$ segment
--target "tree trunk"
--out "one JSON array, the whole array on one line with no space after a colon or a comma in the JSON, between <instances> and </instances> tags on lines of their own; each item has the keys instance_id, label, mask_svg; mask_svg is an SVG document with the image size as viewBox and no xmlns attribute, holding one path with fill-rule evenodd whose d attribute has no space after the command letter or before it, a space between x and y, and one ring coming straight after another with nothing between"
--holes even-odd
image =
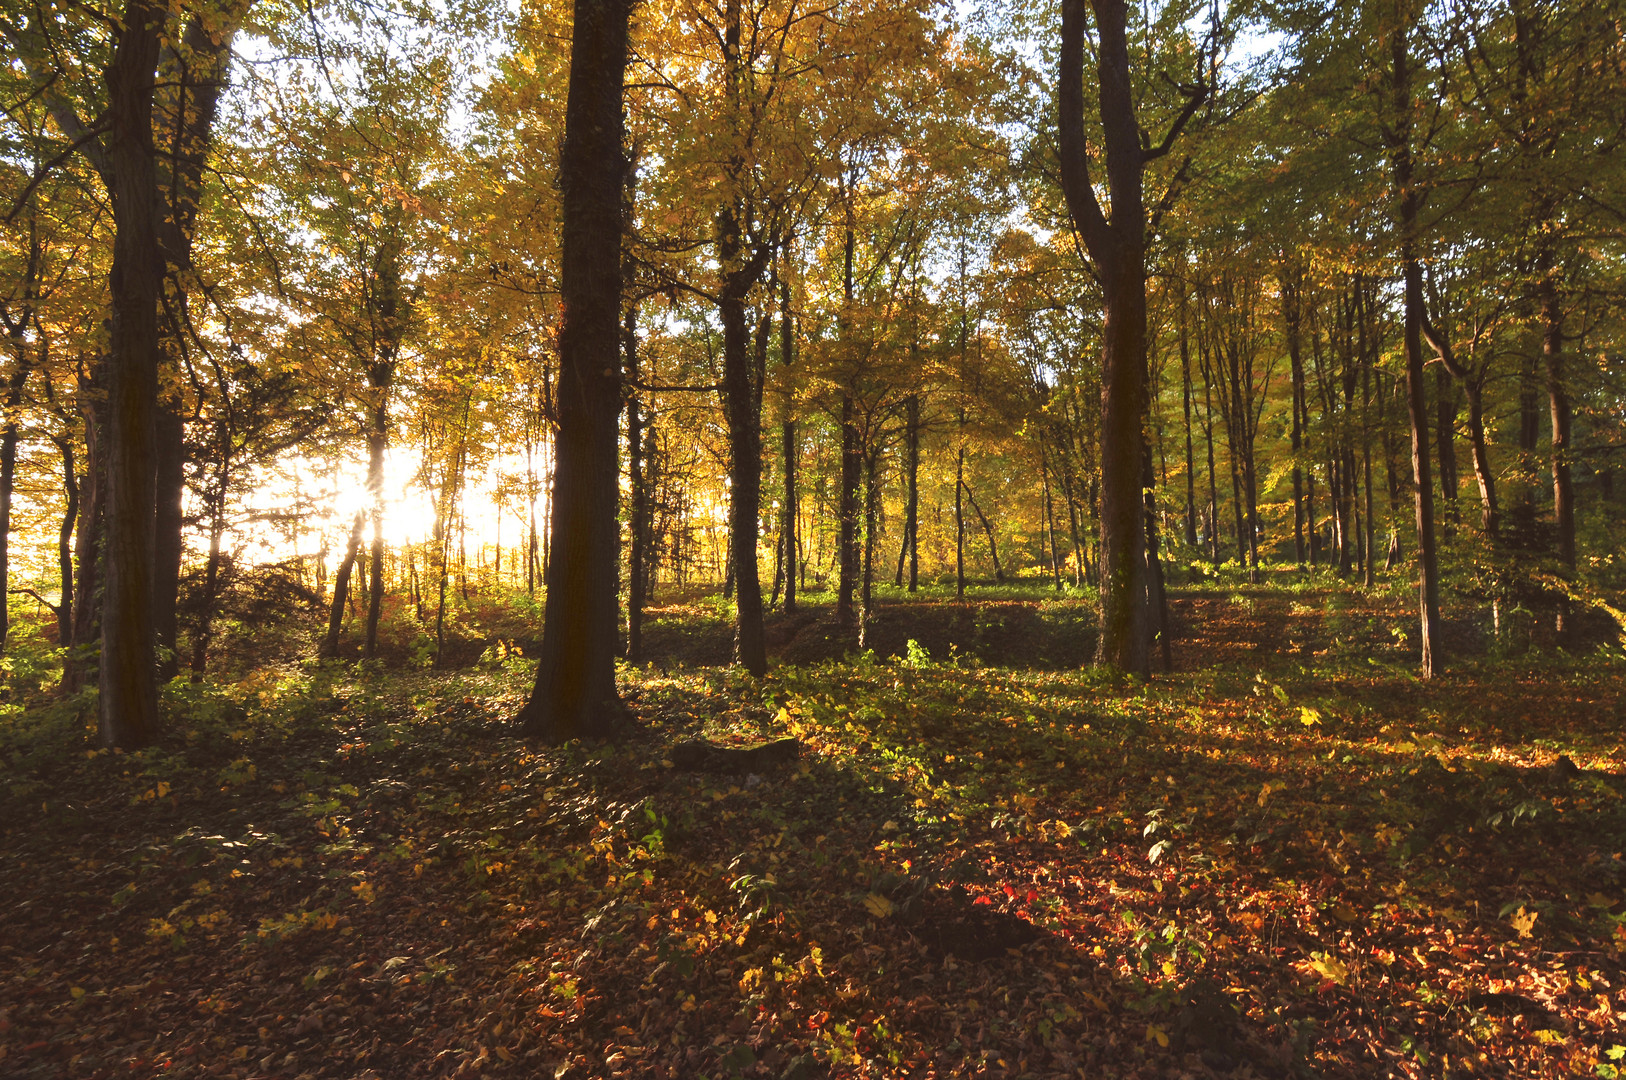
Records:
<instances>
[{"instance_id":1,"label":"tree trunk","mask_svg":"<svg viewBox=\"0 0 1626 1080\"><path fill-rule=\"evenodd\" d=\"M639 359L637 329L638 307L636 302L629 301L625 306L622 336L622 345L628 391L626 397L626 416L629 482L629 544L627 602L627 660L634 665L643 663L642 640L643 609L645 602L648 519L648 503L644 459L644 419L639 388Z\"/></svg>"},{"instance_id":2,"label":"tree trunk","mask_svg":"<svg viewBox=\"0 0 1626 1080\"><path fill-rule=\"evenodd\" d=\"M178 402L166 397L158 402L155 430L156 443L155 486L154 607L152 613L158 661L158 680L166 683L179 672L178 633L178 594L184 547L184 523L185 465L184 422Z\"/></svg>"},{"instance_id":3,"label":"tree trunk","mask_svg":"<svg viewBox=\"0 0 1626 1080\"><path fill-rule=\"evenodd\" d=\"M750 340L743 295L724 294L719 305L723 329L723 394L730 449L729 561L736 606L735 662L758 678L766 673L766 652L757 550L761 491L761 446L759 397L754 384ZM735 241L718 245L728 259L737 258L737 234L729 223L724 232L736 236Z\"/></svg>"},{"instance_id":4,"label":"tree trunk","mask_svg":"<svg viewBox=\"0 0 1626 1080\"><path fill-rule=\"evenodd\" d=\"M105 746L132 749L151 743L159 734L153 613L156 497L155 473L159 343L158 307L164 270L157 229L158 190L152 141L153 91L165 9L146 0L128 0L113 57L106 74L115 235L110 283L112 324L108 377L104 576L99 708L100 739Z\"/></svg>"},{"instance_id":5,"label":"tree trunk","mask_svg":"<svg viewBox=\"0 0 1626 1080\"><path fill-rule=\"evenodd\" d=\"M911 394L906 401L905 440L905 475L906 485L903 542L900 554L896 584L901 587L904 583L904 573L906 565L908 589L912 594L918 590L918 478L920 452L919 444L920 436L921 410L920 394Z\"/></svg>"},{"instance_id":6,"label":"tree trunk","mask_svg":"<svg viewBox=\"0 0 1626 1080\"><path fill-rule=\"evenodd\" d=\"M856 422L856 404L850 392L842 392L840 421L841 451L838 506L839 529L838 544L838 585L836 615L838 625L847 630L856 629L855 591L859 572L861 538L859 525L860 503L859 487L862 471L863 453L862 440Z\"/></svg>"},{"instance_id":7,"label":"tree trunk","mask_svg":"<svg viewBox=\"0 0 1626 1080\"><path fill-rule=\"evenodd\" d=\"M1463 383L1468 406L1469 437L1476 481L1481 498L1483 531L1493 542L1498 539L1500 525L1494 474L1490 467L1483 412L1482 385L1477 381Z\"/></svg>"},{"instance_id":8,"label":"tree trunk","mask_svg":"<svg viewBox=\"0 0 1626 1080\"><path fill-rule=\"evenodd\" d=\"M544 624L535 688L518 718L525 734L557 741L617 735L625 725L626 713L616 693L618 541L617 505L618 483L617 419L621 406L618 330L621 302L622 197L625 177L622 99L629 38L630 0L575 0L565 129L559 171L562 195L561 318L559 341L558 431L552 502L554 551L545 580Z\"/></svg>"},{"instance_id":9,"label":"tree trunk","mask_svg":"<svg viewBox=\"0 0 1626 1080\"><path fill-rule=\"evenodd\" d=\"M89 645L100 639L100 593L105 516L104 509L105 492L103 406L98 399L105 374L105 362L98 357L92 364L89 375L80 375L78 397L83 420L86 451L86 470L79 484L79 513L74 540L75 579L74 583L71 639L74 646L65 659L62 686L66 693L76 693L89 679L89 658L85 654Z\"/></svg>"},{"instance_id":10,"label":"tree trunk","mask_svg":"<svg viewBox=\"0 0 1626 1080\"><path fill-rule=\"evenodd\" d=\"M1542 344L1551 426L1551 470L1554 498L1554 513L1559 561L1572 571L1576 564L1574 503L1570 461L1571 410L1564 377L1562 307L1553 269L1548 255L1548 264L1538 286L1543 335Z\"/></svg>"},{"instance_id":11,"label":"tree trunk","mask_svg":"<svg viewBox=\"0 0 1626 1080\"><path fill-rule=\"evenodd\" d=\"M975 499L974 495L968 485L963 485L966 497L983 527L990 548L990 552L994 567L996 583L1004 584L1006 579L1000 558L994 533L988 518L981 510Z\"/></svg>"},{"instance_id":12,"label":"tree trunk","mask_svg":"<svg viewBox=\"0 0 1626 1080\"><path fill-rule=\"evenodd\" d=\"M8 383L4 411L4 429L0 436L0 650L4 647L9 629L9 566L11 522L18 438L17 414L22 402L24 387L32 366L19 333L17 344L17 361Z\"/></svg>"},{"instance_id":13,"label":"tree trunk","mask_svg":"<svg viewBox=\"0 0 1626 1080\"><path fill-rule=\"evenodd\" d=\"M1184 417L1186 489L1185 514L1185 541L1188 548L1195 548L1197 543L1194 454L1192 420L1192 385L1190 367L1187 296L1187 290L1182 282L1179 306L1179 345L1182 379L1182 401Z\"/></svg>"},{"instance_id":14,"label":"tree trunk","mask_svg":"<svg viewBox=\"0 0 1626 1080\"><path fill-rule=\"evenodd\" d=\"M797 539L799 520L797 487L798 457L797 429L790 397L787 393L781 425L781 450L784 476L782 529L785 547L786 569L784 612L788 614L795 612L799 564ZM789 368L794 362L794 327L791 304L791 289L789 280L782 280L780 295L780 349L782 366Z\"/></svg>"},{"instance_id":15,"label":"tree trunk","mask_svg":"<svg viewBox=\"0 0 1626 1080\"><path fill-rule=\"evenodd\" d=\"M788 614L796 611L799 561L799 546L797 540L799 517L797 493L797 467L798 445L796 420L787 417L781 424L781 449L784 472L783 522L782 527L786 549L786 573L784 603L784 611Z\"/></svg>"},{"instance_id":16,"label":"tree trunk","mask_svg":"<svg viewBox=\"0 0 1626 1080\"><path fill-rule=\"evenodd\" d=\"M1454 430L1458 409L1454 393L1453 382L1448 371L1442 366L1435 369L1436 431L1437 455L1439 459L1440 487L1444 502L1441 530L1442 539L1448 543L1452 540L1457 519L1458 482Z\"/></svg>"},{"instance_id":17,"label":"tree trunk","mask_svg":"<svg viewBox=\"0 0 1626 1080\"><path fill-rule=\"evenodd\" d=\"M956 468L955 519L956 541L955 553L956 566L956 599L963 599L965 591L965 524L963 503L965 452L963 445L957 449Z\"/></svg>"},{"instance_id":18,"label":"tree trunk","mask_svg":"<svg viewBox=\"0 0 1626 1080\"><path fill-rule=\"evenodd\" d=\"M219 480L220 486L209 501L208 511L210 543L200 604L200 616L192 642L192 653L190 663L191 678L194 682L201 681L207 666L212 639L213 618L218 589L219 571L222 555L222 540L225 529L225 504L226 479L223 475Z\"/></svg>"},{"instance_id":19,"label":"tree trunk","mask_svg":"<svg viewBox=\"0 0 1626 1080\"><path fill-rule=\"evenodd\" d=\"M319 657L325 659L336 659L340 656L339 642L348 603L350 599L350 584L357 561L367 516L365 509L356 511L346 543L345 553L335 576L334 591L330 605L328 625L318 652Z\"/></svg>"},{"instance_id":20,"label":"tree trunk","mask_svg":"<svg viewBox=\"0 0 1626 1080\"><path fill-rule=\"evenodd\" d=\"M1295 564L1302 570L1306 562L1304 484L1301 462L1303 447L1303 433L1301 419L1304 396L1304 375L1301 334L1302 313L1301 300L1301 279L1295 271L1284 271L1281 283L1281 300L1291 374L1291 433L1294 539Z\"/></svg>"},{"instance_id":21,"label":"tree trunk","mask_svg":"<svg viewBox=\"0 0 1626 1080\"><path fill-rule=\"evenodd\" d=\"M866 647L868 630L874 617L873 606L874 554L877 540L879 495L877 479L879 447L872 447L864 455L864 525L858 642L861 649Z\"/></svg>"},{"instance_id":22,"label":"tree trunk","mask_svg":"<svg viewBox=\"0 0 1626 1080\"><path fill-rule=\"evenodd\" d=\"M1414 182L1410 119L1413 102L1410 85L1409 26L1395 27L1391 44L1395 125L1389 149L1399 213L1399 257L1403 274L1408 411L1412 438L1412 461L1418 544L1421 674L1425 680L1435 675L1439 598L1432 481L1430 477L1422 331L1424 304L1422 272L1417 250L1419 195Z\"/></svg>"},{"instance_id":23,"label":"tree trunk","mask_svg":"<svg viewBox=\"0 0 1626 1080\"><path fill-rule=\"evenodd\" d=\"M64 650L71 650L75 643L73 633L73 614L75 603L72 538L79 510L80 488L72 440L69 436L54 440L62 457L65 506L58 539L58 562L60 578L60 595L57 609L58 643Z\"/></svg>"}]
</instances>

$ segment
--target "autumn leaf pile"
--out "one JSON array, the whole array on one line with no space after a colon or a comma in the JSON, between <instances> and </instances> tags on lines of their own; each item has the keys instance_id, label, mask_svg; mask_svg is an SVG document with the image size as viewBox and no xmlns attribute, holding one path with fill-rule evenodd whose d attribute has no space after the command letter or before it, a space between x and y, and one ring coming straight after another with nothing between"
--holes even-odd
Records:
<instances>
[{"instance_id":1,"label":"autumn leaf pile","mask_svg":"<svg viewBox=\"0 0 1626 1080\"><path fill-rule=\"evenodd\" d=\"M0 1073L9 1077L717 1077L1616 1076L1626 1065L1622 1027L1626 822L1619 733L1626 660L1613 650L1460 660L1447 677L1422 685L1410 673L1387 612L1264 594L1182 599L1178 672L1139 686L1078 671L985 666L961 650L778 667L760 683L714 668L625 671L623 686L645 734L625 746L530 747L505 728L531 673L521 657L441 676L296 665L229 685L170 688L176 735L160 749L121 756L97 751L69 707L16 720L4 743ZM666 755L684 737L745 745L786 734L802 740L801 761L759 776L684 773Z\"/></svg>"}]
</instances>

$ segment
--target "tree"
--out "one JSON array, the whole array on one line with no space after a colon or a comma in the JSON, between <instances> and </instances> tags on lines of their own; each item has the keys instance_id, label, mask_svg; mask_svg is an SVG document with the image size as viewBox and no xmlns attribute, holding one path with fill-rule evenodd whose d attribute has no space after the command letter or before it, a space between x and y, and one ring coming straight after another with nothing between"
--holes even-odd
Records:
<instances>
[{"instance_id":1,"label":"tree","mask_svg":"<svg viewBox=\"0 0 1626 1080\"><path fill-rule=\"evenodd\" d=\"M1103 208L1092 176L1085 131L1084 61L1088 19L1085 0L1062 0L1060 63L1056 99L1061 187L1070 216L1095 270L1104 298L1100 456L1100 628L1097 663L1135 674L1149 674L1151 621L1142 489L1144 442L1143 422L1147 409L1147 307L1146 284L1147 212L1144 196L1145 166L1167 154L1214 90L1216 33L1198 57L1195 82L1179 85L1184 102L1159 142L1145 136L1137 116L1137 95L1131 73L1128 34L1129 5L1123 0L1089 0L1097 32L1094 47L1108 207ZM1172 184L1163 199L1165 205L1177 188Z\"/></svg>"},{"instance_id":2,"label":"tree","mask_svg":"<svg viewBox=\"0 0 1626 1080\"><path fill-rule=\"evenodd\" d=\"M534 690L517 719L525 735L553 740L616 735L626 721L616 690L618 542L616 512L618 484L617 421L622 406L620 342L622 201L627 163L623 148L623 96L631 11L631 0L575 0L564 138L560 161L562 220L560 363L557 457L552 496L554 553L547 571L543 633Z\"/></svg>"}]
</instances>

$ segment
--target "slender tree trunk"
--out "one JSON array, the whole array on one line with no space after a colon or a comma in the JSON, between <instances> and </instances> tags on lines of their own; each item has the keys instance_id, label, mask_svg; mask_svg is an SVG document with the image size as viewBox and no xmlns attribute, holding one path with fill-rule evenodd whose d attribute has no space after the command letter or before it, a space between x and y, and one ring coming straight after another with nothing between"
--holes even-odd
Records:
<instances>
[{"instance_id":1,"label":"slender tree trunk","mask_svg":"<svg viewBox=\"0 0 1626 1080\"><path fill-rule=\"evenodd\" d=\"M165 683L179 673L178 630L178 600L181 569L184 552L184 522L185 466L184 423L179 402L162 396L156 410L155 525L154 608L152 614L158 660L158 680Z\"/></svg>"},{"instance_id":2,"label":"slender tree trunk","mask_svg":"<svg viewBox=\"0 0 1626 1080\"><path fill-rule=\"evenodd\" d=\"M1207 530L1211 561L1217 565L1219 561L1219 540L1216 457L1213 433L1213 410L1210 381L1207 365L1201 366L1204 383L1205 413L1204 427L1209 495L1207 511Z\"/></svg>"},{"instance_id":3,"label":"slender tree trunk","mask_svg":"<svg viewBox=\"0 0 1626 1080\"><path fill-rule=\"evenodd\" d=\"M0 650L4 647L9 629L9 576L11 519L19 432L16 417L22 401L24 387L32 366L22 341L17 340L17 361L9 380L5 401L4 428L0 436Z\"/></svg>"},{"instance_id":4,"label":"slender tree trunk","mask_svg":"<svg viewBox=\"0 0 1626 1080\"><path fill-rule=\"evenodd\" d=\"M383 593L384 544L383 527L385 503L384 492L384 461L388 446L388 408L387 397L394 368L391 361L389 374L376 381L372 391L378 396L372 411L368 442L369 458L366 484L370 502L372 533L371 541L368 604L364 643L364 656L371 659L377 655L378 628L381 616Z\"/></svg>"},{"instance_id":5,"label":"slender tree trunk","mask_svg":"<svg viewBox=\"0 0 1626 1080\"><path fill-rule=\"evenodd\" d=\"M631 0L575 0L565 126L559 169L562 203L560 370L558 393L558 431L552 504L555 553L547 574L543 633L535 689L517 719L526 735L557 740L612 737L624 729L626 713L618 698L614 678L618 633L617 419L621 406L618 330L621 301L622 198L625 176L622 99L629 38Z\"/></svg>"},{"instance_id":6,"label":"slender tree trunk","mask_svg":"<svg viewBox=\"0 0 1626 1080\"><path fill-rule=\"evenodd\" d=\"M1291 374L1291 433L1294 540L1295 563L1301 571L1306 563L1304 485L1301 463L1303 444L1301 412L1304 395L1304 375L1301 334L1302 314L1301 280L1294 271L1284 271L1281 286L1281 300Z\"/></svg>"},{"instance_id":7,"label":"slender tree trunk","mask_svg":"<svg viewBox=\"0 0 1626 1080\"><path fill-rule=\"evenodd\" d=\"M785 585L784 610L787 614L795 612L799 564L799 510L797 485L798 465L798 449L797 428L790 397L787 393L781 425L781 450L784 477L782 530L784 537L787 570ZM795 345L790 283L788 279L780 282L780 349L782 366L789 368L795 363Z\"/></svg>"},{"instance_id":8,"label":"slender tree trunk","mask_svg":"<svg viewBox=\"0 0 1626 1080\"><path fill-rule=\"evenodd\" d=\"M1482 387L1479 381L1465 381L1463 387L1468 406L1469 439L1476 481L1481 500L1482 516L1481 522L1484 533L1494 542L1498 539L1500 525L1494 474L1490 466L1483 411Z\"/></svg>"},{"instance_id":9,"label":"slender tree trunk","mask_svg":"<svg viewBox=\"0 0 1626 1080\"><path fill-rule=\"evenodd\" d=\"M159 201L152 140L153 89L165 12L148 0L129 0L125 7L113 59L106 73L115 237L111 276L112 328L108 375L105 536L99 711L102 744L129 750L152 742L159 734L153 613L156 500L155 473L159 346L158 307L164 270L155 214Z\"/></svg>"},{"instance_id":10,"label":"slender tree trunk","mask_svg":"<svg viewBox=\"0 0 1626 1080\"><path fill-rule=\"evenodd\" d=\"M644 459L644 419L641 404L641 393L637 387L639 379L638 304L629 301L625 306L622 343L628 389L626 400L629 484L629 547L627 600L627 660L634 665L643 663L642 636L643 609L646 603L648 523L648 503Z\"/></svg>"},{"instance_id":11,"label":"slender tree trunk","mask_svg":"<svg viewBox=\"0 0 1626 1080\"><path fill-rule=\"evenodd\" d=\"M864 455L864 532L860 597L859 648L867 647L868 630L874 618L873 600L874 554L877 541L879 492L877 480L879 447L872 447Z\"/></svg>"},{"instance_id":12,"label":"slender tree trunk","mask_svg":"<svg viewBox=\"0 0 1626 1080\"><path fill-rule=\"evenodd\" d=\"M1172 647L1170 639L1170 623L1163 569L1159 553L1157 518L1150 444L1145 447L1143 474L1143 489L1146 541L1148 603L1151 611L1151 626L1153 635L1159 647L1159 655L1163 671L1172 672Z\"/></svg>"},{"instance_id":13,"label":"slender tree trunk","mask_svg":"<svg viewBox=\"0 0 1626 1080\"><path fill-rule=\"evenodd\" d=\"M1045 525L1048 535L1049 551L1054 591L1061 592L1063 585L1053 501L1052 496L1048 458L1041 445L1041 474Z\"/></svg>"},{"instance_id":14,"label":"slender tree trunk","mask_svg":"<svg viewBox=\"0 0 1626 1080\"><path fill-rule=\"evenodd\" d=\"M1429 464L1422 328L1424 305L1422 273L1417 250L1419 198L1413 174L1410 118L1413 102L1410 82L1409 27L1396 27L1391 44L1395 126L1390 148L1395 193L1399 203L1399 254L1404 282L1405 332L1408 410L1411 427L1413 476L1418 542L1421 673L1426 680L1435 674L1439 615L1439 584L1435 544L1433 490Z\"/></svg>"},{"instance_id":15,"label":"slender tree trunk","mask_svg":"<svg viewBox=\"0 0 1626 1080\"><path fill-rule=\"evenodd\" d=\"M358 510L353 520L346 544L345 553L335 576L334 591L330 606L328 625L318 655L326 660L340 657L339 642L349 598L351 580L358 558L367 517L367 510Z\"/></svg>"},{"instance_id":16,"label":"slender tree trunk","mask_svg":"<svg viewBox=\"0 0 1626 1080\"><path fill-rule=\"evenodd\" d=\"M1188 321L1187 290L1182 282L1179 306L1179 345L1182 379L1182 401L1184 417L1186 496L1185 509L1185 541L1188 548L1195 548L1197 543L1194 454L1192 420L1192 382L1191 378Z\"/></svg>"},{"instance_id":17,"label":"slender tree trunk","mask_svg":"<svg viewBox=\"0 0 1626 1080\"><path fill-rule=\"evenodd\" d=\"M784 610L788 615L796 610L799 565L797 471L798 445L796 421L788 416L781 423L781 450L784 474L783 522L782 529L785 538L787 567L785 586Z\"/></svg>"},{"instance_id":18,"label":"slender tree trunk","mask_svg":"<svg viewBox=\"0 0 1626 1080\"><path fill-rule=\"evenodd\" d=\"M225 528L225 506L226 476L218 476L219 486L209 499L207 509L210 543L200 604L199 620L192 641L192 653L189 667L193 682L201 681L206 669L210 653L214 617L219 585L219 572L222 559L222 541Z\"/></svg>"},{"instance_id":19,"label":"slender tree trunk","mask_svg":"<svg viewBox=\"0 0 1626 1080\"><path fill-rule=\"evenodd\" d=\"M860 570L859 503L859 487L863 466L863 440L857 425L857 407L850 384L844 384L841 393L840 431L841 435L841 463L839 501L839 571L836 615L838 624L849 631L855 627L854 590ZM854 232L849 224L845 237L845 307L850 310L853 300L853 264Z\"/></svg>"},{"instance_id":20,"label":"slender tree trunk","mask_svg":"<svg viewBox=\"0 0 1626 1080\"><path fill-rule=\"evenodd\" d=\"M956 599L963 599L965 592L965 525L963 504L965 452L963 445L957 448L956 470L955 519L956 541ZM963 409L961 427L963 428Z\"/></svg>"},{"instance_id":21,"label":"slender tree trunk","mask_svg":"<svg viewBox=\"0 0 1626 1080\"><path fill-rule=\"evenodd\" d=\"M88 376L80 375L78 397L83 420L86 451L86 470L79 484L79 513L74 540L75 577L73 591L71 650L65 659L62 686L65 693L76 693L89 681L90 665L86 647L100 639L100 594L104 529L104 505L105 495L103 407L99 399L105 373L105 363L98 357Z\"/></svg>"},{"instance_id":22,"label":"slender tree trunk","mask_svg":"<svg viewBox=\"0 0 1626 1080\"><path fill-rule=\"evenodd\" d=\"M57 608L58 644L65 650L71 650L75 643L73 633L73 613L75 604L72 538L79 510L80 486L71 438L62 437L54 440L62 457L65 506L58 539L58 564L60 579L60 596Z\"/></svg>"},{"instance_id":23,"label":"slender tree trunk","mask_svg":"<svg viewBox=\"0 0 1626 1080\"><path fill-rule=\"evenodd\" d=\"M1455 398L1453 382L1448 371L1442 366L1435 368L1436 438L1440 477L1440 487L1444 502L1441 529L1442 539L1448 543L1453 539L1458 513L1458 482L1454 430L1458 408Z\"/></svg>"},{"instance_id":24,"label":"slender tree trunk","mask_svg":"<svg viewBox=\"0 0 1626 1080\"><path fill-rule=\"evenodd\" d=\"M1573 570L1576 564L1574 501L1570 459L1571 425L1571 408L1564 379L1563 318L1561 302L1555 278L1556 271L1548 264L1537 287L1542 325L1542 347L1551 425L1551 465L1558 558L1566 568Z\"/></svg>"},{"instance_id":25,"label":"slender tree trunk","mask_svg":"<svg viewBox=\"0 0 1626 1080\"><path fill-rule=\"evenodd\" d=\"M905 434L905 476L906 482L905 505L905 517L896 584L901 587L904 583L905 566L909 592L914 593L918 588L918 477L920 452L919 448L921 409L920 394L911 394L906 401Z\"/></svg>"},{"instance_id":26,"label":"slender tree trunk","mask_svg":"<svg viewBox=\"0 0 1626 1080\"><path fill-rule=\"evenodd\" d=\"M1006 577L999 554L996 539L989 520L981 510L969 486L965 486L965 495L983 527L990 549L990 553L994 566L996 583L1005 584Z\"/></svg>"}]
</instances>

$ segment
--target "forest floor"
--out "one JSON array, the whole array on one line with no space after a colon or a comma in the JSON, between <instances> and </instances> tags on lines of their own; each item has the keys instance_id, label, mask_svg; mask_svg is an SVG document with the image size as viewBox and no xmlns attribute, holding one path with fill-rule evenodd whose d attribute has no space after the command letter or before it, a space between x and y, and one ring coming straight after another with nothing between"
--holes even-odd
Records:
<instances>
[{"instance_id":1,"label":"forest floor","mask_svg":"<svg viewBox=\"0 0 1626 1080\"><path fill-rule=\"evenodd\" d=\"M711 600L654 611L651 666L623 675L643 736L624 745L539 748L514 739L505 723L528 688L529 663L493 649L481 665L447 673L370 670L337 663L270 666L228 684L172 685L173 738L136 755L97 752L73 702L0 720L0 1074L9 1077L744 1077L1615 1076L1626 1067L1626 748L1626 659L1614 645L1574 655L1541 646L1514 657L1467 656L1475 628L1454 627L1448 673L1426 684L1415 678L1405 605L1344 590L1241 589L1178 596L1175 671L1139 685L1080 669L1091 631L1087 604L1012 591L967 605L934 600L884 605L867 656L830 661L836 642L820 612L773 622L775 669L760 683L708 664L726 658L727 628ZM803 741L800 761L757 776L682 772L667 755L685 737L740 745L789 734Z\"/></svg>"}]
</instances>

